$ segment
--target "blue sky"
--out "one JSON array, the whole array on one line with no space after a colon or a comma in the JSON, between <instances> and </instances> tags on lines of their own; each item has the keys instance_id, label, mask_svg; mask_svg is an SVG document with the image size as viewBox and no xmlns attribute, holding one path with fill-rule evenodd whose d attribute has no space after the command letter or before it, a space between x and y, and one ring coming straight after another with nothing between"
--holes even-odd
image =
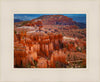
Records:
<instances>
[{"instance_id":1,"label":"blue sky","mask_svg":"<svg viewBox=\"0 0 100 82\"><path fill-rule=\"evenodd\" d=\"M18 14L14 14L14 19L18 19L23 20L25 21L34 19L44 15L58 15L58 14ZM86 23L86 14L59 14L60 15L62 15L72 18L74 21L79 22Z\"/></svg>"}]
</instances>

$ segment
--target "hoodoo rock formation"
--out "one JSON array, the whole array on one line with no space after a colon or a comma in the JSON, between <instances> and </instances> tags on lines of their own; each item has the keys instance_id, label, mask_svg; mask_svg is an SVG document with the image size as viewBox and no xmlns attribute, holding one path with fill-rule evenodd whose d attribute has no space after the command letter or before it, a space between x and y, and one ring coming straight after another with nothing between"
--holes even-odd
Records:
<instances>
[{"instance_id":1,"label":"hoodoo rock formation","mask_svg":"<svg viewBox=\"0 0 100 82\"><path fill-rule=\"evenodd\" d=\"M15 44L14 57L14 63L15 67L19 67L23 66L24 67L28 67L26 66L30 63L33 67L35 64L36 63L37 63L37 67L42 68L47 68L47 66L50 67L54 67L52 68L59 67L66 67L67 63L68 65L66 58L67 58L66 55L66 50L70 51L74 51L72 50L76 51L76 46L77 48L76 43L74 46L73 42L66 42L63 40L63 38L62 34L48 33L48 34L40 32L28 33L23 34L22 31L20 35L19 33L17 37L19 41L20 42L16 42L16 36L15 38L15 42L16 46ZM64 50L66 43L67 43L67 47L64 53ZM75 56L71 55L69 56L73 57ZM84 54L83 56L80 58L83 58ZM22 38L23 36L24 38L24 39ZM43 57L45 58L40 58ZM73 60L72 57L71 59ZM61 50L62 48L63 50ZM42 61L42 65L41 63ZM48 59L45 59L46 58Z\"/></svg>"},{"instance_id":2,"label":"hoodoo rock formation","mask_svg":"<svg viewBox=\"0 0 100 82\"><path fill-rule=\"evenodd\" d=\"M20 33L17 38L20 38L18 39L20 43L20 44L22 47L23 48L24 46L24 51L23 49L21 50L22 49L16 50L15 51L15 66L21 66L19 65L24 64L25 67L25 61L27 60L24 60L28 58L27 62L31 62L32 65L34 65L32 62L32 60L37 61L39 56L43 56L48 57L50 58L54 50L58 50L64 46L62 46L60 48L61 43L62 44L62 38L63 38L61 34L49 34L51 33L47 34L40 32L35 32L31 35L30 33L31 37L27 36L29 35L25 33L26 36L24 36L24 35L21 31L21 35ZM19 58L18 63L17 61L17 57ZM22 37L24 37L25 40L24 41ZM18 46L16 45L18 48L19 46L18 44ZM16 37L15 40L16 42ZM27 57L28 56L30 57Z\"/></svg>"}]
</instances>

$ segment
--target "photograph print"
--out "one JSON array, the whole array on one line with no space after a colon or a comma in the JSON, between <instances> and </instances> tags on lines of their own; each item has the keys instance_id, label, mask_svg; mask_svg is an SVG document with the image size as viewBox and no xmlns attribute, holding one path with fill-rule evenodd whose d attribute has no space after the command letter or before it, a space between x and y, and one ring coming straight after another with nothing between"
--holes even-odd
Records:
<instances>
[{"instance_id":1,"label":"photograph print","mask_svg":"<svg viewBox=\"0 0 100 82\"><path fill-rule=\"evenodd\" d=\"M14 14L14 60L14 68L67 68L86 68L86 14Z\"/></svg>"}]
</instances>

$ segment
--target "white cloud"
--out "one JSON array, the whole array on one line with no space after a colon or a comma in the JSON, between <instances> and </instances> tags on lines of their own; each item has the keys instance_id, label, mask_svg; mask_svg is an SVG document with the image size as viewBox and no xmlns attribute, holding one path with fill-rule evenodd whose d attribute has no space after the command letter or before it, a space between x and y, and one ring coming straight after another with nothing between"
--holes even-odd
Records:
<instances>
[{"instance_id":1,"label":"white cloud","mask_svg":"<svg viewBox=\"0 0 100 82\"><path fill-rule=\"evenodd\" d=\"M31 20L35 18L36 18L38 17L26 16L14 16L14 19L26 20Z\"/></svg>"}]
</instances>

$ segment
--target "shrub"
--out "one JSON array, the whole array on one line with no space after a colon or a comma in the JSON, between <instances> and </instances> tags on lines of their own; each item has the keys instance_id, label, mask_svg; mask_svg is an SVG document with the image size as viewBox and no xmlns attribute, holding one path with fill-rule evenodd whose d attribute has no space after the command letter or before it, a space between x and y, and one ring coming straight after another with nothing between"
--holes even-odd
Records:
<instances>
[{"instance_id":1,"label":"shrub","mask_svg":"<svg viewBox=\"0 0 100 82\"><path fill-rule=\"evenodd\" d=\"M29 62L26 66L27 68L31 68L31 63Z\"/></svg>"},{"instance_id":2,"label":"shrub","mask_svg":"<svg viewBox=\"0 0 100 82\"><path fill-rule=\"evenodd\" d=\"M15 34L17 34L17 31L14 31Z\"/></svg>"},{"instance_id":3,"label":"shrub","mask_svg":"<svg viewBox=\"0 0 100 82\"><path fill-rule=\"evenodd\" d=\"M37 62L33 59L32 58L33 63L34 61L35 67L37 67Z\"/></svg>"},{"instance_id":4,"label":"shrub","mask_svg":"<svg viewBox=\"0 0 100 82\"><path fill-rule=\"evenodd\" d=\"M66 48L68 49L68 44L66 44Z\"/></svg>"}]
</instances>

